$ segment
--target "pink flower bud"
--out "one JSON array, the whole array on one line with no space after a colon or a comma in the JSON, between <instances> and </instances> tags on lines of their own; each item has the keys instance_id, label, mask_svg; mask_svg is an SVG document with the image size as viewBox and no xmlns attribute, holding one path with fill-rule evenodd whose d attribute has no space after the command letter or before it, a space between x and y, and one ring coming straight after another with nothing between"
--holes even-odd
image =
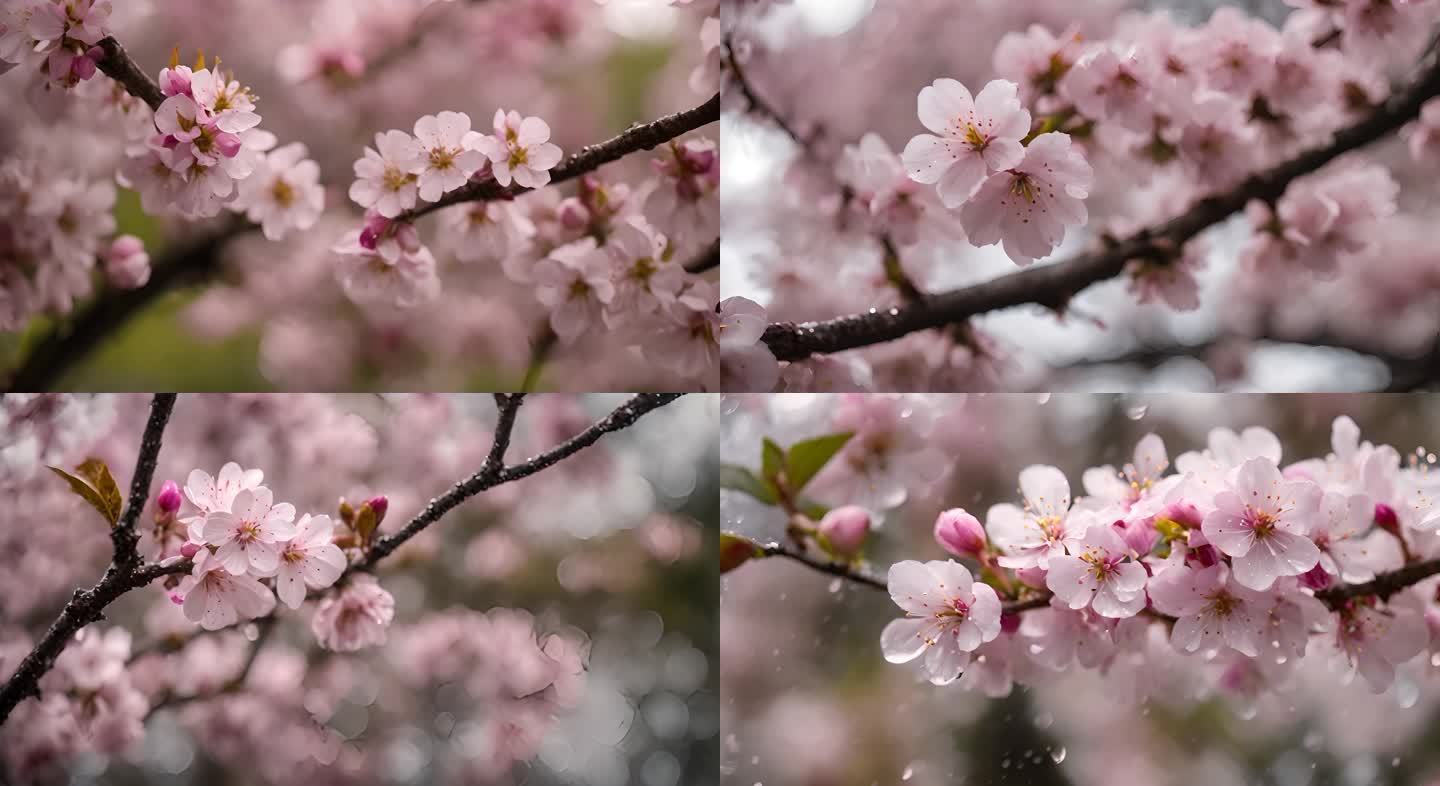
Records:
<instances>
[{"instance_id":1,"label":"pink flower bud","mask_svg":"<svg viewBox=\"0 0 1440 786\"><path fill-rule=\"evenodd\" d=\"M106 278L114 286L121 289L135 289L143 286L147 283L151 273L150 260L141 240L137 236L127 234L116 237L104 255Z\"/></svg>"},{"instance_id":2,"label":"pink flower bud","mask_svg":"<svg viewBox=\"0 0 1440 786\"><path fill-rule=\"evenodd\" d=\"M1140 555L1145 555L1150 553L1159 537L1159 533L1154 527L1151 519L1142 519L1131 523L1127 526L1121 522L1117 522L1117 527L1127 547Z\"/></svg>"},{"instance_id":3,"label":"pink flower bud","mask_svg":"<svg viewBox=\"0 0 1440 786\"><path fill-rule=\"evenodd\" d=\"M1398 516L1395 510L1389 505L1382 503L1377 503L1375 507L1374 516L1374 521L1377 526L1393 534L1398 534L1399 530L1399 525Z\"/></svg>"},{"instance_id":4,"label":"pink flower bud","mask_svg":"<svg viewBox=\"0 0 1440 786\"><path fill-rule=\"evenodd\" d=\"M82 81L93 77L97 69L97 63L105 55L99 47L93 47L82 56L76 58L72 61L70 71L72 76L78 80Z\"/></svg>"},{"instance_id":5,"label":"pink flower bud","mask_svg":"<svg viewBox=\"0 0 1440 786\"><path fill-rule=\"evenodd\" d=\"M1213 546L1206 544L1193 549L1191 556L1203 567L1211 567L1219 562L1219 554Z\"/></svg>"},{"instance_id":6,"label":"pink flower bud","mask_svg":"<svg viewBox=\"0 0 1440 786\"><path fill-rule=\"evenodd\" d=\"M819 530L834 551L841 556L853 556L859 553L864 543L871 525L870 514L863 508L851 505L836 508L826 513L819 524Z\"/></svg>"},{"instance_id":7,"label":"pink flower bud","mask_svg":"<svg viewBox=\"0 0 1440 786\"><path fill-rule=\"evenodd\" d=\"M201 549L201 545L193 542L186 542L181 547L180 551L182 556L189 558L193 558Z\"/></svg>"},{"instance_id":8,"label":"pink flower bud","mask_svg":"<svg viewBox=\"0 0 1440 786\"><path fill-rule=\"evenodd\" d=\"M934 538L950 554L961 557L977 557L986 549L986 535L981 523L964 509L956 508L944 511L938 516L934 528Z\"/></svg>"},{"instance_id":9,"label":"pink flower bud","mask_svg":"<svg viewBox=\"0 0 1440 786\"><path fill-rule=\"evenodd\" d=\"M191 71L188 67L162 68L159 81L162 93L167 96L172 96L182 94L191 96Z\"/></svg>"},{"instance_id":10,"label":"pink flower bud","mask_svg":"<svg viewBox=\"0 0 1440 786\"><path fill-rule=\"evenodd\" d=\"M374 511L376 518L377 524L382 522L388 509L388 498L383 495L378 495L368 500L366 504Z\"/></svg>"},{"instance_id":11,"label":"pink flower bud","mask_svg":"<svg viewBox=\"0 0 1440 786\"><path fill-rule=\"evenodd\" d=\"M215 143L221 154L228 158L234 158L238 153L242 146L242 142L239 136L235 134L222 131L215 136Z\"/></svg>"},{"instance_id":12,"label":"pink flower bud","mask_svg":"<svg viewBox=\"0 0 1440 786\"><path fill-rule=\"evenodd\" d=\"M179 510L182 503L182 498L177 484L172 480L166 480L163 485L160 492L157 496L157 504L159 509L166 514L172 514Z\"/></svg>"},{"instance_id":13,"label":"pink flower bud","mask_svg":"<svg viewBox=\"0 0 1440 786\"><path fill-rule=\"evenodd\" d=\"M1305 573L1300 575L1299 580L1302 585L1316 591L1323 590L1327 588L1331 585L1333 578L1318 562L1313 568Z\"/></svg>"}]
</instances>

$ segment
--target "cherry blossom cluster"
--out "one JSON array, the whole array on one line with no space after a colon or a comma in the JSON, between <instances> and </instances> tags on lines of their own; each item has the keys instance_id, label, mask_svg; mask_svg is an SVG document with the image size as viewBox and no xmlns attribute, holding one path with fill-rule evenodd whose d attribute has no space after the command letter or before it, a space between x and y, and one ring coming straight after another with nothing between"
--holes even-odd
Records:
<instances>
[{"instance_id":1,"label":"cherry blossom cluster","mask_svg":"<svg viewBox=\"0 0 1440 786\"><path fill-rule=\"evenodd\" d=\"M1363 441L1356 422L1342 415L1334 420L1329 455L1285 460L1279 438L1262 427L1211 430L1206 447L1170 459L1162 439L1152 433L1140 440L1129 463L1084 470L1079 495L1056 466L1032 465L1019 473L1019 503L992 504L981 517L962 508L945 509L935 520L934 540L952 559L925 562L905 560L891 565L884 585L905 616L888 624L880 636L880 648L891 663L921 662L925 676L937 686L956 681L994 696L1009 693L1011 684L1078 667L1128 681L1148 662L1190 658L1225 690L1247 696L1283 688L1306 657L1332 661L1349 679L1357 675L1377 694L1390 688L1399 668L1437 647L1431 632L1435 586L1431 576L1440 575L1440 483L1423 452L1404 457L1394 447ZM858 467L880 467L878 447L892 458L933 464L892 402L838 411L850 437L835 472L871 481L854 498L860 506L833 508L806 536L834 560L859 562L873 514L904 502L903 487L876 485L877 476ZM1385 583L1401 569L1416 571L1411 578ZM899 440L900 448L882 447L890 437Z\"/></svg>"},{"instance_id":2,"label":"cherry blossom cluster","mask_svg":"<svg viewBox=\"0 0 1440 786\"><path fill-rule=\"evenodd\" d=\"M163 527L166 517L184 526L188 538L178 550L195 562L190 576L179 584L173 599L183 605L186 617L211 631L273 612L276 598L294 610L304 602L308 591L328 588L337 581L349 563L343 551L335 543L335 524L328 515L303 514L297 519L294 505L275 501L272 491L262 484L263 471L244 469L230 461L214 477L199 468L189 474L182 494L190 506L183 510L180 491L172 481L165 484L155 502L161 519L161 543L167 539ZM393 618L394 600L374 583L373 577L363 577L342 590L339 599L327 600L315 614L315 633L322 646L344 652L385 642L385 629ZM386 498L378 497L367 503L372 519L381 519L389 504ZM262 581L273 578L273 590Z\"/></svg>"},{"instance_id":3,"label":"cherry blossom cluster","mask_svg":"<svg viewBox=\"0 0 1440 786\"><path fill-rule=\"evenodd\" d=\"M469 202L444 209L440 241L462 265L495 267L512 283L528 289L547 314L548 326L564 345L598 331L610 331L653 363L685 379L709 384L718 369L719 332L713 284L684 270L685 254L694 254L718 237L719 153L714 141L703 137L669 142L653 161L654 177L638 186L607 181L596 175L582 175L576 195L561 198L549 190L524 192L518 199ZM333 249L337 256L336 274L347 296L361 305L409 308L434 301L441 293L437 259L402 213L470 182L492 181L537 190L549 182L548 170L560 161L561 149L548 142L549 129L543 120L497 109L492 136L473 131L465 113L445 112L416 121L415 137L397 129L376 135L375 144L356 165L351 197L368 211L363 229L347 232ZM672 237L657 227L674 227Z\"/></svg>"},{"instance_id":4,"label":"cherry blossom cluster","mask_svg":"<svg viewBox=\"0 0 1440 786\"><path fill-rule=\"evenodd\" d=\"M111 0L13 0L0 9L0 74L18 66L37 65L52 85L62 88L71 87L94 76L103 52L97 45L109 32L107 27L112 9Z\"/></svg>"},{"instance_id":5,"label":"cherry blossom cluster","mask_svg":"<svg viewBox=\"0 0 1440 786\"><path fill-rule=\"evenodd\" d=\"M753 167L738 169L725 232L742 270L732 294L761 303L771 324L815 322L856 344L846 316L861 318L923 302L916 295L954 293L932 308L979 303L917 329L858 342L862 350L800 360L745 376L761 353L737 361L729 391L1046 388L1044 364L1125 354L1136 342L1165 345L1188 333L1164 313L1198 311L1214 334L1215 358L1196 350L1222 384L1231 381L1222 353L1249 355L1254 340L1337 344L1388 359L1412 357L1434 329L1434 259L1412 253L1414 229L1432 218L1425 199L1401 200L1402 189L1426 193L1430 186L1387 150L1401 137L1421 166L1434 161L1437 103L1433 96L1411 119L1365 134L1364 123L1399 91L1430 83L1427 48L1440 8L1435 2L1289 1L1294 8L1278 25L1225 3L1205 21L1190 9L1122 12L1123 3L1037 3L1023 15L1003 6L970 8L964 35L983 45L951 48L937 63L899 56L882 41L946 28L955 13L953 1L914 3L905 14L880 4L853 12L852 29L834 35L789 3L749 3L725 23L733 83L726 105L755 155ZM1249 179L1325 146L1358 127L1344 155L1314 159L1272 195ZM982 247L998 244L1014 265L1054 258L1078 264L1063 275L1022 278ZM1183 217L1198 228L1127 254L1115 244ZM867 74L845 90L825 89L827 74L845 67ZM992 318L989 312L1029 302L1045 312ZM1249 230L1238 236L1217 228L1239 212ZM1052 340L1055 316L1066 322L1062 352ZM916 86L915 104L899 101L899 84ZM994 296L1007 286L1025 288L1031 298ZM1221 194L1228 200L1222 212L1205 213ZM1374 320L1378 309L1399 318Z\"/></svg>"},{"instance_id":6,"label":"cherry blossom cluster","mask_svg":"<svg viewBox=\"0 0 1440 786\"><path fill-rule=\"evenodd\" d=\"M63 648L54 668L41 676L39 698L21 700L0 724L0 776L18 783L64 782L82 757L104 756L103 766L157 772L173 768L147 754L160 742L191 745L197 763L248 772L265 783L290 783L298 776L367 784L387 757L391 735L413 732L414 719L449 713L452 724L435 732L462 747L433 761L478 782L494 782L536 755L538 744L596 707L584 671L600 672L606 718L622 707L630 712L664 684L630 686L618 678L635 660L613 656L651 611L607 601L609 621L594 635L606 651L591 657L587 635L561 621L585 622L584 611L561 610L568 601L602 591L612 598L660 591L668 571L704 568L700 531L694 523L662 512L651 480L670 489L714 448L703 439L714 406L688 398L650 414L658 427L604 440L528 478L496 486L407 540L383 562L355 564L438 496L485 464L496 428L496 406L490 396L233 395L180 396L165 433L154 480L137 523L141 563L169 574L130 590ZM106 464L127 490L150 397L6 394L0 405L0 491L8 507L0 543L0 685L5 685L63 606L103 574L112 555L111 526L56 471L76 473L81 462ZM549 451L592 425L616 400L527 396L510 443L509 462ZM687 635L667 622L666 640L653 655L689 647ZM363 735L348 723L361 697L372 714ZM596 739L597 750L625 765L627 753ZM465 702L456 706L450 689L463 682ZM546 608L540 618L508 606Z\"/></svg>"}]
</instances>

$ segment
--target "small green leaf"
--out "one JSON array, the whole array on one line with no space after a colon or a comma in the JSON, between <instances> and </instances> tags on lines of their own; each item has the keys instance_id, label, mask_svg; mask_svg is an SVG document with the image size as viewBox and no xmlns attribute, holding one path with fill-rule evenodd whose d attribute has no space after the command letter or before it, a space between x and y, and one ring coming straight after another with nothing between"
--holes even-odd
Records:
<instances>
[{"instance_id":1,"label":"small green leaf","mask_svg":"<svg viewBox=\"0 0 1440 786\"><path fill-rule=\"evenodd\" d=\"M77 467L80 477L50 465L51 471L66 480L73 492L79 496L100 513L112 527L116 526L121 515L122 501L118 487L104 462L91 458Z\"/></svg>"},{"instance_id":2,"label":"small green leaf","mask_svg":"<svg viewBox=\"0 0 1440 786\"><path fill-rule=\"evenodd\" d=\"M785 458L786 473L792 493L798 493L847 443L854 436L854 432L844 432L800 441L791 446Z\"/></svg>"},{"instance_id":3,"label":"small green leaf","mask_svg":"<svg viewBox=\"0 0 1440 786\"><path fill-rule=\"evenodd\" d=\"M778 504L778 496L772 484L754 475L752 471L742 466L725 464L720 467L720 486L724 488L743 492L765 504L773 506Z\"/></svg>"},{"instance_id":4,"label":"small green leaf","mask_svg":"<svg viewBox=\"0 0 1440 786\"><path fill-rule=\"evenodd\" d=\"M786 469L785 452L779 445L769 438L764 438L762 445L762 477L769 481L778 483L779 475Z\"/></svg>"},{"instance_id":5,"label":"small green leaf","mask_svg":"<svg viewBox=\"0 0 1440 786\"><path fill-rule=\"evenodd\" d=\"M722 532L720 539L720 565L722 573L726 573L736 568L753 558L766 556L764 550L752 541L742 536L727 532Z\"/></svg>"}]
</instances>

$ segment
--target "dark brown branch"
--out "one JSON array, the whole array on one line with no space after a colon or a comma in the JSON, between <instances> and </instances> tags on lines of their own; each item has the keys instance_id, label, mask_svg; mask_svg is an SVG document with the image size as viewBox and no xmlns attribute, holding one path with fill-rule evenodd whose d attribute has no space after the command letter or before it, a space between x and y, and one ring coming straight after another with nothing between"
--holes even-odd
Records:
<instances>
[{"instance_id":1,"label":"dark brown branch","mask_svg":"<svg viewBox=\"0 0 1440 786\"><path fill-rule=\"evenodd\" d=\"M158 110L165 97L157 83L145 74L114 37L106 37L96 44L104 51L105 55L97 64L98 69L119 83L132 95L144 101L153 110Z\"/></svg>"},{"instance_id":2,"label":"dark brown branch","mask_svg":"<svg viewBox=\"0 0 1440 786\"><path fill-rule=\"evenodd\" d=\"M781 130L797 145L803 148L807 146L806 141L778 110L758 94L734 55L732 37L728 34L722 38L722 65L732 78L735 85L746 102L748 111L755 113L767 119Z\"/></svg>"},{"instance_id":3,"label":"dark brown branch","mask_svg":"<svg viewBox=\"0 0 1440 786\"><path fill-rule=\"evenodd\" d=\"M1375 596L1383 600L1387 600L1396 593L1425 579L1440 573L1440 559L1413 563L1393 571L1379 575L1371 581L1359 584L1339 585L1317 592L1315 596L1333 609L1340 609L1350 600L1365 596Z\"/></svg>"},{"instance_id":4,"label":"dark brown branch","mask_svg":"<svg viewBox=\"0 0 1440 786\"><path fill-rule=\"evenodd\" d=\"M81 628L102 619L105 607L129 590L143 586L158 575L150 565L140 569L135 546L137 537L134 531L135 524L147 501L164 431L174 404L175 394L157 394L152 401L151 412L141 443L132 480L132 491L128 506L111 534L115 553L109 566L100 581L88 590L77 589L56 620L0 689L0 726L4 723L16 706L24 699L39 696L39 681L54 665L56 659Z\"/></svg>"},{"instance_id":5,"label":"dark brown branch","mask_svg":"<svg viewBox=\"0 0 1440 786\"><path fill-rule=\"evenodd\" d=\"M766 330L763 340L780 360L800 360L813 354L837 352L894 340L914 332L956 323L986 312L1033 303L1056 309L1063 308L1074 295L1094 284L1119 276L1131 259L1167 259L1199 233L1242 210L1253 199L1275 202L1295 179L1315 171L1344 154L1379 140L1416 118L1423 103L1440 95L1440 65L1437 61L1437 47L1431 45L1420 76L1411 86L1398 92L1365 119L1336 133L1330 144L1304 153L1265 172L1254 174L1232 190L1199 201L1185 213L1165 223L1144 230L1104 248L1057 264L1034 267L972 286L935 295L900 308L806 323L774 323Z\"/></svg>"},{"instance_id":6,"label":"dark brown branch","mask_svg":"<svg viewBox=\"0 0 1440 786\"><path fill-rule=\"evenodd\" d=\"M37 341L10 378L7 388L13 391L39 392L53 389L58 386L63 376L99 345L145 308L177 286L190 282L203 281L219 271L223 248L228 241L255 227L233 216L220 226L180 243L156 260L150 281L143 287L132 290L104 289L82 310L67 321L59 322Z\"/></svg>"},{"instance_id":7,"label":"dark brown branch","mask_svg":"<svg viewBox=\"0 0 1440 786\"><path fill-rule=\"evenodd\" d=\"M653 149L682 135L719 120L719 93L698 107L662 117L648 123L634 125L620 134L606 141L590 145L571 155L550 171L550 186L584 175L635 152ZM492 179L467 184L444 195L439 201L422 205L401 214L396 220L409 221L439 209L466 202L512 199L533 189L513 184L507 187Z\"/></svg>"},{"instance_id":8,"label":"dark brown branch","mask_svg":"<svg viewBox=\"0 0 1440 786\"><path fill-rule=\"evenodd\" d=\"M1379 575L1371 581L1358 584L1338 585L1315 593L1315 597L1332 610L1340 611L1350 600L1371 595L1387 601L1395 593L1440 573L1440 558L1410 564L1396 570ZM773 543L759 546L764 557L778 556L791 560L823 573L841 578L866 587L888 592L887 580L854 566L823 560L781 544ZM1014 613L1048 605L1050 593L1044 592L1037 596L1004 604L1003 612Z\"/></svg>"},{"instance_id":9,"label":"dark brown branch","mask_svg":"<svg viewBox=\"0 0 1440 786\"><path fill-rule=\"evenodd\" d=\"M700 274L719 267L721 259L721 241L717 238L712 244L703 251L684 263L683 268L687 273Z\"/></svg>"},{"instance_id":10,"label":"dark brown branch","mask_svg":"<svg viewBox=\"0 0 1440 786\"><path fill-rule=\"evenodd\" d=\"M683 394L638 394L578 435L546 452L517 465L500 467L487 460L479 471L458 483L446 493L432 499L423 510L398 531L378 540L360 563L347 570L369 570L401 545L465 501L493 487L532 475L595 443L604 435L627 428L649 412L670 403ZM506 424L506 409L501 407L501 423L497 428L497 447L503 437L508 445L509 428L513 427L513 409ZM519 404L515 397L510 397L517 409Z\"/></svg>"}]
</instances>

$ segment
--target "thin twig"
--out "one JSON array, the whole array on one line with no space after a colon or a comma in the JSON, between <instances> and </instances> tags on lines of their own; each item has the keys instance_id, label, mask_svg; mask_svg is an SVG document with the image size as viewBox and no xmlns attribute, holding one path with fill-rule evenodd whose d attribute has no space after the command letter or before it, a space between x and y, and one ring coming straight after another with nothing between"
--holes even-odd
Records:
<instances>
[{"instance_id":1,"label":"thin twig","mask_svg":"<svg viewBox=\"0 0 1440 786\"><path fill-rule=\"evenodd\" d=\"M1252 200L1276 201L1295 179L1315 171L1344 154L1381 139L1416 118L1423 104L1440 95L1440 48L1432 44L1420 76L1408 88L1398 91L1365 119L1336 133L1330 144L1305 152L1264 172L1254 174L1230 191L1201 200L1180 216L1097 250L1057 264L1034 267L961 289L937 294L899 308L799 324L787 322L770 324L762 338L779 360L799 360L811 355L855 349L898 339L916 331L957 323L983 313L1026 304L1037 304L1059 310L1087 287L1121 275L1130 259L1168 259L1199 233L1243 209Z\"/></svg>"},{"instance_id":2,"label":"thin twig","mask_svg":"<svg viewBox=\"0 0 1440 786\"><path fill-rule=\"evenodd\" d=\"M156 394L152 401L150 414L140 446L132 479L132 492L127 508L112 532L113 558L100 581L88 590L77 589L56 620L0 689L0 724L4 723L18 703L27 698L39 696L39 681L54 665L56 659L80 629L103 618L103 609L128 590L143 586L158 575L151 566L140 567L136 544L135 524L146 503L165 429L175 402L176 394Z\"/></svg>"},{"instance_id":3,"label":"thin twig","mask_svg":"<svg viewBox=\"0 0 1440 786\"><path fill-rule=\"evenodd\" d=\"M571 155L550 171L549 185L555 185L584 175L633 153L653 149L682 135L719 120L720 110L718 92L709 100L694 108L662 117L647 123L635 125L611 139L587 146ZM438 201L418 206L399 215L396 221L410 221L442 208L467 202L512 199L533 189L518 185L502 186L495 180L491 179L467 184L442 196Z\"/></svg>"}]
</instances>

